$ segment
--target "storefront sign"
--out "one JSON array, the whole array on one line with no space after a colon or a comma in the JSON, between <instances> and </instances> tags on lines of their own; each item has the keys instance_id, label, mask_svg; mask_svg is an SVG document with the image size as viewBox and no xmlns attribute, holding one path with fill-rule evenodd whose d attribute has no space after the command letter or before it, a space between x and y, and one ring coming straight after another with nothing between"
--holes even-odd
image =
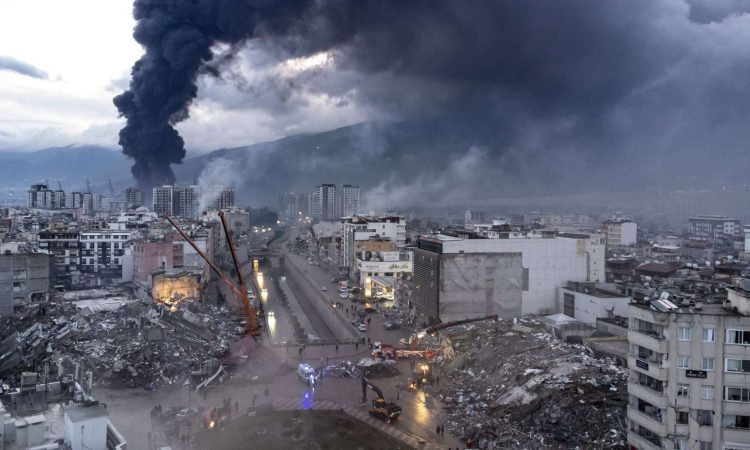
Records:
<instances>
[{"instance_id":1,"label":"storefront sign","mask_svg":"<svg viewBox=\"0 0 750 450\"><path fill-rule=\"evenodd\" d=\"M707 378L707 372L702 370L686 370L686 374L685 372L686 377L691 378L700 378L704 379Z\"/></svg>"}]
</instances>

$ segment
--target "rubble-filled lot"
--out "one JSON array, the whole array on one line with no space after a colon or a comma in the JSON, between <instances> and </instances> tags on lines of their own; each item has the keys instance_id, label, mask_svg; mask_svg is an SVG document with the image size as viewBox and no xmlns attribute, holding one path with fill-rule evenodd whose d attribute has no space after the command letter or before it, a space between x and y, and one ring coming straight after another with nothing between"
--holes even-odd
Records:
<instances>
[{"instance_id":1,"label":"rubble-filled lot","mask_svg":"<svg viewBox=\"0 0 750 450\"><path fill-rule=\"evenodd\" d=\"M555 340L534 320L524 320L515 324L501 321L496 325L475 325L449 330L442 337L443 353L439 394L448 415L446 429L467 443L470 438L474 448L491 449L512 448L535 449L572 449L625 448L626 440L627 369L615 366L613 360L595 358L585 346L565 344Z\"/></svg>"},{"instance_id":2,"label":"rubble-filled lot","mask_svg":"<svg viewBox=\"0 0 750 450\"><path fill-rule=\"evenodd\" d=\"M226 308L193 303L171 312L131 300L124 300L119 307L113 305L114 300L99 302L106 306L61 300L33 310L25 317L3 320L0 324L0 378L7 383L16 384L22 371L31 371L43 374L47 365L51 380L56 378L60 366L63 373L73 373L77 363L81 374L91 370L96 384L112 387L143 387L151 389L158 386L184 382L191 374L204 375L207 368L215 370L216 360L227 352L231 343L241 335L243 328L237 318Z\"/></svg>"}]
</instances>

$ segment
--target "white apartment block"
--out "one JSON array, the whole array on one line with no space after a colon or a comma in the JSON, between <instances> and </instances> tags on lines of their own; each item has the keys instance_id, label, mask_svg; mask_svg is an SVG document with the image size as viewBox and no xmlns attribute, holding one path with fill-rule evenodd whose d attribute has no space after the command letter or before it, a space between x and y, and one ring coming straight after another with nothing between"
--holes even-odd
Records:
<instances>
[{"instance_id":1,"label":"white apartment block","mask_svg":"<svg viewBox=\"0 0 750 450\"><path fill-rule=\"evenodd\" d=\"M705 215L690 218L688 222L688 232L693 238L711 241L725 239L732 239L740 237L741 231L741 225L739 220L721 216L711 216Z\"/></svg>"},{"instance_id":2,"label":"white apartment block","mask_svg":"<svg viewBox=\"0 0 750 450\"><path fill-rule=\"evenodd\" d=\"M637 240L637 223L630 221L608 221L603 224L608 247L627 246L636 244Z\"/></svg>"},{"instance_id":3,"label":"white apartment block","mask_svg":"<svg viewBox=\"0 0 750 450\"><path fill-rule=\"evenodd\" d=\"M629 308L629 367L628 444L636 449L750 450L750 318L746 314L750 312L750 292L738 288L729 290L729 300L726 305L697 303L691 306L660 299L649 303L630 303Z\"/></svg>"},{"instance_id":4,"label":"white apartment block","mask_svg":"<svg viewBox=\"0 0 750 450\"><path fill-rule=\"evenodd\" d=\"M122 271L123 257L125 254L125 250L130 244L132 237L131 232L122 230L95 230L80 233L80 245L81 251L80 270L84 273L97 273L108 272L114 274Z\"/></svg>"}]
</instances>

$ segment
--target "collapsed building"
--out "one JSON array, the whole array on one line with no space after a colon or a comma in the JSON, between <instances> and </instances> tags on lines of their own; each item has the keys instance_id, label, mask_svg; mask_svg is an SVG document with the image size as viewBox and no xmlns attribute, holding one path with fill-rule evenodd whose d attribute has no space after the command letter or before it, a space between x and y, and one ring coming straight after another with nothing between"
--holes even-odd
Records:
<instances>
[{"instance_id":1,"label":"collapsed building","mask_svg":"<svg viewBox=\"0 0 750 450\"><path fill-rule=\"evenodd\" d=\"M0 325L0 378L12 385L19 382L23 372L54 374L77 366L79 371L90 371L97 384L114 387L152 387L184 381L192 371L199 371L206 359L219 358L227 354L230 344L241 336L244 330L239 318L228 308L194 302L174 308L158 305L147 305L120 291L110 288L108 294L98 291L89 298L78 292L77 300L67 301L61 296L43 308L37 308L16 319L3 319Z\"/></svg>"},{"instance_id":2,"label":"collapsed building","mask_svg":"<svg viewBox=\"0 0 750 450\"><path fill-rule=\"evenodd\" d=\"M626 448L627 369L619 366L611 358L597 358L586 346L567 344L556 340L544 330L540 322L522 319L516 324L506 321L492 325L482 324L458 326L446 330L441 337L442 357L437 359L437 369L442 374L437 393L447 413L446 429L465 442L472 442L473 448L490 449L515 448L523 449Z\"/></svg>"}]
</instances>

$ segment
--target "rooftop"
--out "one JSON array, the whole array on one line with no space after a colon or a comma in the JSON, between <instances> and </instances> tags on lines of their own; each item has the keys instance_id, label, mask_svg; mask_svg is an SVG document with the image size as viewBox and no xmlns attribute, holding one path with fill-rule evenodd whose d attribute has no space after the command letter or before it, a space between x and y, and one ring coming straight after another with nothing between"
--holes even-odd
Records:
<instances>
[{"instance_id":1,"label":"rooftop","mask_svg":"<svg viewBox=\"0 0 750 450\"><path fill-rule=\"evenodd\" d=\"M666 313L685 314L692 314L714 316L738 316L742 315L731 309L725 308L723 304L715 303L716 304L709 303L698 305L694 305L684 306L680 304L676 304L669 302L672 306L666 307L658 300L654 301L638 302L631 302L632 306L653 311Z\"/></svg>"},{"instance_id":2,"label":"rooftop","mask_svg":"<svg viewBox=\"0 0 750 450\"><path fill-rule=\"evenodd\" d=\"M97 403L90 406L79 406L68 408L66 408L65 413L69 420L74 423L107 416L106 409L104 405Z\"/></svg>"}]
</instances>

